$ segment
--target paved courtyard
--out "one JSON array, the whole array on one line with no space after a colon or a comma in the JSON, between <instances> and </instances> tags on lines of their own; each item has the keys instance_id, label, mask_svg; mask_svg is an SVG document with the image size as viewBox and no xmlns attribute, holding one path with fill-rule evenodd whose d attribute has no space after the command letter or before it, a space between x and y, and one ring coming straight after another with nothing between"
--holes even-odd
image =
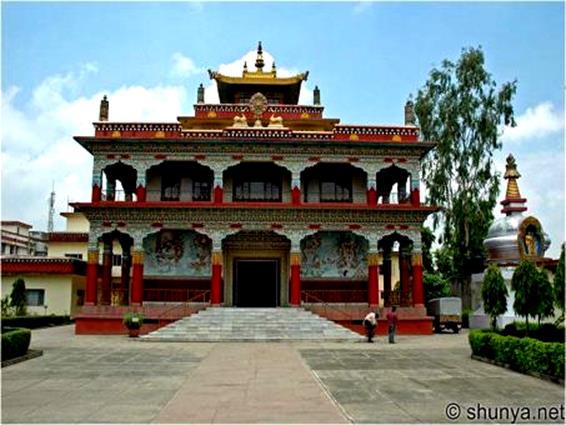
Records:
<instances>
[{"instance_id":1,"label":"paved courtyard","mask_svg":"<svg viewBox=\"0 0 566 425\"><path fill-rule=\"evenodd\" d=\"M563 422L559 417L541 417L549 408L559 410L565 394L561 386L470 359L466 334L398 337L398 344L388 345L381 336L376 344L350 343L149 343L120 336L74 336L72 326L33 331L32 348L44 350L44 356L2 369L2 423L339 423L452 422L446 415L447 405L451 415L459 412L458 422L487 422L497 414L500 422L512 422L514 412L524 421L526 412L537 422Z\"/></svg>"}]
</instances>

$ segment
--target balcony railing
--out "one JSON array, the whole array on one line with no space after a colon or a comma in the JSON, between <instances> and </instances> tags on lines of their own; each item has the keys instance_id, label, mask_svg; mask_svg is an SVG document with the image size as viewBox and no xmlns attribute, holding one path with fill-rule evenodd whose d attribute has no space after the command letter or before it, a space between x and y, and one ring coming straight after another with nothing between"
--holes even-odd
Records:
<instances>
[{"instance_id":1,"label":"balcony railing","mask_svg":"<svg viewBox=\"0 0 566 425\"><path fill-rule=\"evenodd\" d=\"M148 190L146 193L146 201L151 202L212 202L213 198L212 193L202 193L197 196L187 193L165 193L160 190ZM362 205L366 204L366 199L367 191L357 190L352 192L352 196L346 199L339 197L333 200L330 196L322 197L317 193L318 202L310 200L304 201L304 194L301 202L303 205L314 204L349 204ZM112 192L106 191L102 193L101 201L122 202L137 202L137 195L134 193L128 194L123 190L116 190ZM401 205L410 203L410 197L408 193L401 197L398 192L391 192L385 196L378 195L378 205ZM263 199L259 196L252 196L248 199L239 198L228 202L224 197L224 203L284 203L283 200L286 196L290 202L291 194L286 194L277 199ZM315 196L311 194L310 199Z\"/></svg>"}]
</instances>

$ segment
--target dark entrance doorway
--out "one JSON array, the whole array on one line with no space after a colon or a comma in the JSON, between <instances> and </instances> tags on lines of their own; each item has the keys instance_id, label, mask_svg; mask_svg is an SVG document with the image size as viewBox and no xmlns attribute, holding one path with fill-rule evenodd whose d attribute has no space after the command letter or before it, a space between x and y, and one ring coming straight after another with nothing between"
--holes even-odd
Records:
<instances>
[{"instance_id":1,"label":"dark entrance doorway","mask_svg":"<svg viewBox=\"0 0 566 425\"><path fill-rule=\"evenodd\" d=\"M248 260L239 259L234 261L234 305L240 307L276 307L279 303L279 261L274 259Z\"/></svg>"}]
</instances>

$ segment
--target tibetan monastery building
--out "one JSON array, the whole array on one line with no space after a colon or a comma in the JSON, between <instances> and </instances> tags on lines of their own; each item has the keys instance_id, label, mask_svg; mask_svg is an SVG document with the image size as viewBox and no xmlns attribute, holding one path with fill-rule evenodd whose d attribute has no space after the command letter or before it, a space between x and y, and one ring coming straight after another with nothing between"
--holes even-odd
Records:
<instances>
[{"instance_id":1,"label":"tibetan monastery building","mask_svg":"<svg viewBox=\"0 0 566 425\"><path fill-rule=\"evenodd\" d=\"M312 105L299 105L300 85L307 80L308 72L280 79L274 66L266 71L260 42L254 71L245 64L241 76L233 77L209 70L210 78L216 82L220 104L205 104L203 84L198 87L194 115L178 117L167 123L115 122L109 121L109 101L104 97L93 136L74 137L94 157L91 201L72 204L90 223L85 304L77 320L77 333L119 332L123 312L135 308L157 323L166 315L169 320L207 306L262 307L305 307L338 321L346 317L359 319L370 309L400 305L401 330L431 334L431 323L424 310L420 227L435 207L421 204L419 172L421 159L435 144L420 140L411 101L405 105L405 125L349 125L324 116L318 87L314 88ZM121 276L113 279L111 271L117 254L121 255Z\"/></svg>"}]
</instances>

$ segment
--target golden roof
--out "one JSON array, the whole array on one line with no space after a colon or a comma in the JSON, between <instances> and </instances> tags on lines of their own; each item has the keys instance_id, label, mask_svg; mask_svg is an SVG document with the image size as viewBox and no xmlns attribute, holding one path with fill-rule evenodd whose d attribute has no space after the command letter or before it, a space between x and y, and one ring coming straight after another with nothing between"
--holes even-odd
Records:
<instances>
[{"instance_id":1,"label":"golden roof","mask_svg":"<svg viewBox=\"0 0 566 425\"><path fill-rule=\"evenodd\" d=\"M208 71L210 78L222 83L231 84L243 84L276 85L293 85L307 80L308 76L308 72L298 74L294 76L286 78L278 78L275 63L273 63L271 71L265 72L263 70L264 64L262 47L261 42L258 43L257 56L255 64L256 71L248 71L247 63L244 63L244 65L241 77L226 76L210 69Z\"/></svg>"}]
</instances>

